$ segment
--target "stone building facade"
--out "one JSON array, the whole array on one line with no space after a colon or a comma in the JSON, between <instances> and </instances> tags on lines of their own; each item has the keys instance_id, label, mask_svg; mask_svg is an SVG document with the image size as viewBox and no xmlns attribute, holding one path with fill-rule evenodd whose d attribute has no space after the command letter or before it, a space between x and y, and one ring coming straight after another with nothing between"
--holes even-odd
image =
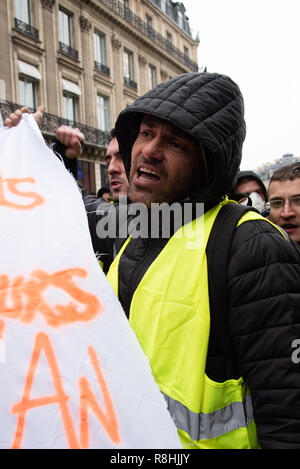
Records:
<instances>
[{"instance_id":1,"label":"stone building facade","mask_svg":"<svg viewBox=\"0 0 300 469\"><path fill-rule=\"evenodd\" d=\"M90 192L95 193L107 178L104 156L108 141L108 134L121 110L157 84L181 73L198 71L197 58L198 40L192 37L186 12L183 3L168 0L1 0L0 5L0 107L3 118L22 104L34 109L42 103L47 107L42 126L43 135L50 143L54 138L56 128L63 123L81 128L86 138L84 153L80 162L80 178L83 184Z\"/></svg>"}]
</instances>

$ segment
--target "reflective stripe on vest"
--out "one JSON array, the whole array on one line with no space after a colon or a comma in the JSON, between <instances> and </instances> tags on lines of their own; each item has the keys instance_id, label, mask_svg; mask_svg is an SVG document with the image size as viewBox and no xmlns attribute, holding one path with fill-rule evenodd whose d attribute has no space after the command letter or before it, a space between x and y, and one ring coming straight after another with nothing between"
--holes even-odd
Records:
<instances>
[{"instance_id":1,"label":"reflective stripe on vest","mask_svg":"<svg viewBox=\"0 0 300 469\"><path fill-rule=\"evenodd\" d=\"M171 398L164 393L162 393L167 403L167 406L171 416L176 426L187 433L191 438L193 440L197 441L201 439L209 439L216 438L225 433L244 427L246 428L253 418L253 409L251 395L247 394L242 402L234 402L223 408L207 414L203 413L194 413L181 403Z\"/></svg>"},{"instance_id":2,"label":"reflective stripe on vest","mask_svg":"<svg viewBox=\"0 0 300 469\"><path fill-rule=\"evenodd\" d=\"M215 219L220 209L228 201L224 201L209 211L205 215L184 226L172 237L147 270L136 289L131 302L130 315L130 323L150 364L153 375L168 404L169 410L185 448L197 447L202 448L252 448L258 446L249 391L242 378L229 380L221 383L212 381L205 373L205 369L210 330L210 318L207 271L206 246ZM118 267L119 261L130 240L126 241L108 272L108 278L116 293L118 293ZM239 223L255 220L267 220L254 212L247 212ZM193 234L198 238L193 243ZM203 236L199 242L199 231Z\"/></svg>"}]
</instances>

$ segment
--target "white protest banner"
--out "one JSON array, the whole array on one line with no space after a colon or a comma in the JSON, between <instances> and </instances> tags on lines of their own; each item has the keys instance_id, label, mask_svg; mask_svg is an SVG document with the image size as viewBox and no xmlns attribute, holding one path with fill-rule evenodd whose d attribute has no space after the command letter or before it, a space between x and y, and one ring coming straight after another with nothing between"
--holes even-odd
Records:
<instances>
[{"instance_id":1,"label":"white protest banner","mask_svg":"<svg viewBox=\"0 0 300 469\"><path fill-rule=\"evenodd\" d=\"M168 413L165 402L152 376L149 364L130 326L118 300L99 266L92 249L85 210L76 182L45 143L32 115L25 114L17 127L0 129L0 332L0 448L7 448L182 448L176 429Z\"/></svg>"}]
</instances>

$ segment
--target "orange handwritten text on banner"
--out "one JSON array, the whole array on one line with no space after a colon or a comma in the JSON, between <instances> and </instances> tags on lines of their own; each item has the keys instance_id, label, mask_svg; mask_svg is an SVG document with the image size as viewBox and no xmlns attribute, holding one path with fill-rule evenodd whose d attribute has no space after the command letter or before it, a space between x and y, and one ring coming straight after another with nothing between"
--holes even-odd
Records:
<instances>
[{"instance_id":1,"label":"orange handwritten text on banner","mask_svg":"<svg viewBox=\"0 0 300 469\"><path fill-rule=\"evenodd\" d=\"M25 323L29 323L33 321L37 313L41 313L49 326L56 327L78 321L91 321L98 313L101 314L105 309L96 296L79 288L75 283L73 277L86 277L87 273L84 269L78 268L72 268L66 270L60 271L50 274L42 270L36 270L31 273L31 278L25 282L24 276L19 276L10 281L8 276L4 274L0 275L0 316L12 319L17 319ZM53 307L49 305L43 295L48 287L54 287L63 291L69 295L75 301L71 301L67 304L58 304ZM84 306L84 310L79 312L77 302ZM7 300L10 296L10 306L7 305Z\"/></svg>"},{"instance_id":2,"label":"orange handwritten text on banner","mask_svg":"<svg viewBox=\"0 0 300 469\"><path fill-rule=\"evenodd\" d=\"M0 339L1 341L4 332L5 324L3 320L0 320Z\"/></svg>"},{"instance_id":3,"label":"orange handwritten text on banner","mask_svg":"<svg viewBox=\"0 0 300 469\"><path fill-rule=\"evenodd\" d=\"M58 363L52 345L48 336L44 333L38 333L36 339L30 363L25 382L23 396L20 402L13 405L11 412L19 414L14 439L12 444L12 448L17 449L21 448L25 428L26 418L26 413L32 409L37 407L55 404L59 406L60 413L66 438L69 448L74 449L82 447L86 449L89 445L89 426L87 412L87 406L89 405L103 427L111 441L115 443L119 443L120 439L118 423L111 397L99 364L95 350L89 346L89 356L97 378L98 383L102 392L106 413L101 409L91 389L88 381L85 377L81 378L79 383L80 391L80 436L78 441L74 424L68 405L69 396L65 393L61 376L59 370ZM55 394L33 399L29 399L39 360L42 350L43 350L50 370L53 384L55 390Z\"/></svg>"},{"instance_id":4,"label":"orange handwritten text on banner","mask_svg":"<svg viewBox=\"0 0 300 469\"><path fill-rule=\"evenodd\" d=\"M85 377L81 377L79 382L80 392L80 443L82 448L89 448L89 433L88 410L88 406L89 406L100 422L113 443L120 443L120 438L117 420L114 409L112 400L105 382L105 380L100 367L96 353L93 347L88 348L89 357L95 371L98 383L103 395L104 404L106 409L106 415L102 410L98 404L95 396L91 389L89 382Z\"/></svg>"},{"instance_id":5,"label":"orange handwritten text on banner","mask_svg":"<svg viewBox=\"0 0 300 469\"><path fill-rule=\"evenodd\" d=\"M0 173L0 205L10 208L20 210L29 210L39 205L44 205L44 199L38 194L34 192L24 192L17 188L17 184L26 183L35 184L35 179L30 177L22 178L9 178L3 179ZM5 195L7 192L20 197L27 199L31 199L31 203L18 203L7 200Z\"/></svg>"}]
</instances>

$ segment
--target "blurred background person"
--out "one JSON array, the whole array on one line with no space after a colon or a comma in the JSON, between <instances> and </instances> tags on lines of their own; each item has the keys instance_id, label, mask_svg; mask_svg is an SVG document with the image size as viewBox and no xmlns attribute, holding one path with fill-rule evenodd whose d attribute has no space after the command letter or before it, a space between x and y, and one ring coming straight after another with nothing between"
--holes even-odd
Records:
<instances>
[{"instance_id":1,"label":"blurred background person","mask_svg":"<svg viewBox=\"0 0 300 469\"><path fill-rule=\"evenodd\" d=\"M298 162L280 168L273 173L269 184L268 193L269 201L267 205L270 211L269 219L284 229L291 239L299 245L300 243L300 163Z\"/></svg>"},{"instance_id":2,"label":"blurred background person","mask_svg":"<svg viewBox=\"0 0 300 469\"><path fill-rule=\"evenodd\" d=\"M123 161L119 151L118 139L117 141L115 129L112 129L110 136L110 142L107 149L106 153L105 160L108 166L108 176L110 187L111 195L114 202L118 202L120 195L127 195L129 185Z\"/></svg>"},{"instance_id":3,"label":"blurred background person","mask_svg":"<svg viewBox=\"0 0 300 469\"><path fill-rule=\"evenodd\" d=\"M262 215L265 209L265 204L268 200L267 190L263 182L255 172L251 171L239 171L236 181L234 189L232 194L230 194L230 198L239 202L245 205L250 205L257 209Z\"/></svg>"}]
</instances>

